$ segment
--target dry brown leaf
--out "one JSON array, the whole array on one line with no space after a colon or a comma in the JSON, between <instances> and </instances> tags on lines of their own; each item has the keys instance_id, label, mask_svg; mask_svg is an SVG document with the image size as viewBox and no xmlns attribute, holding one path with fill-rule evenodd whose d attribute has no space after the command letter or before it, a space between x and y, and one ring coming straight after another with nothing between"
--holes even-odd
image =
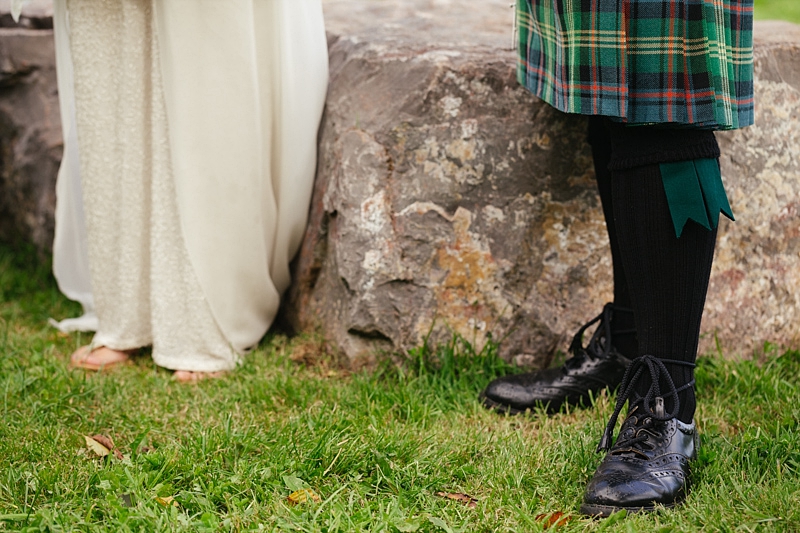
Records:
<instances>
[{"instance_id":1,"label":"dry brown leaf","mask_svg":"<svg viewBox=\"0 0 800 533\"><path fill-rule=\"evenodd\" d=\"M114 444L113 440L109 437L104 435L97 434L90 437L88 437L105 448L108 451L102 455L96 451L101 457L108 455L108 452L113 453L117 459L122 460L124 455L119 451ZM88 440L87 443L88 446Z\"/></svg>"},{"instance_id":2,"label":"dry brown leaf","mask_svg":"<svg viewBox=\"0 0 800 533\"><path fill-rule=\"evenodd\" d=\"M313 490L309 489L301 489L290 494L287 499L291 505L296 505L306 503L311 501L318 503L322 500Z\"/></svg>"},{"instance_id":3,"label":"dry brown leaf","mask_svg":"<svg viewBox=\"0 0 800 533\"><path fill-rule=\"evenodd\" d=\"M156 502L165 507L173 506L175 507L179 507L178 503L174 499L174 497L170 496L164 497L156 497L155 500Z\"/></svg>"},{"instance_id":4,"label":"dry brown leaf","mask_svg":"<svg viewBox=\"0 0 800 533\"><path fill-rule=\"evenodd\" d=\"M477 507L478 500L474 498L467 494L461 493L453 493L437 492L435 495L444 498L454 500L462 502L471 508Z\"/></svg>"},{"instance_id":5,"label":"dry brown leaf","mask_svg":"<svg viewBox=\"0 0 800 533\"><path fill-rule=\"evenodd\" d=\"M573 517L562 512L557 512L548 514L546 513L537 515L535 518L536 521L542 523L543 529L547 529L551 527L562 527L571 521Z\"/></svg>"},{"instance_id":6,"label":"dry brown leaf","mask_svg":"<svg viewBox=\"0 0 800 533\"><path fill-rule=\"evenodd\" d=\"M112 450L115 446L111 438L104 435L96 434L98 435L92 435L91 438L98 442L109 450Z\"/></svg>"},{"instance_id":7,"label":"dry brown leaf","mask_svg":"<svg viewBox=\"0 0 800 533\"><path fill-rule=\"evenodd\" d=\"M110 449L94 438L89 436L84 436L86 444L88 449L96 455L100 457L106 457L111 453Z\"/></svg>"}]
</instances>

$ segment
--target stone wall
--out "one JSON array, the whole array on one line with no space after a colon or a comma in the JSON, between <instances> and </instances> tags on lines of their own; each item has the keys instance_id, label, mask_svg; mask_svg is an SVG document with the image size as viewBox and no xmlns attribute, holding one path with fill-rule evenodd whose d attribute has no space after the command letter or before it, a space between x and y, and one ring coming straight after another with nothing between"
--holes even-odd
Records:
<instances>
[{"instance_id":1,"label":"stone wall","mask_svg":"<svg viewBox=\"0 0 800 533\"><path fill-rule=\"evenodd\" d=\"M295 281L286 298L284 318L298 330L319 330L354 360L369 359L379 350L406 350L429 336L440 341L455 332L480 346L490 337L503 340L502 355L526 366L545 366L580 324L597 314L611 296L610 257L581 117L565 116L536 100L515 82L511 32L513 15L507 0L324 0L331 55L331 87L320 135L320 164L307 235L294 267ZM756 27L757 125L720 136L723 173L738 222L723 221L704 321L701 350L748 356L766 341L797 347L800 325L800 27L784 23L760 23ZM0 238L23 237L46 251L51 243L55 178L61 147L51 32L0 28ZM47 27L46 19L29 15L28 27Z\"/></svg>"}]
</instances>

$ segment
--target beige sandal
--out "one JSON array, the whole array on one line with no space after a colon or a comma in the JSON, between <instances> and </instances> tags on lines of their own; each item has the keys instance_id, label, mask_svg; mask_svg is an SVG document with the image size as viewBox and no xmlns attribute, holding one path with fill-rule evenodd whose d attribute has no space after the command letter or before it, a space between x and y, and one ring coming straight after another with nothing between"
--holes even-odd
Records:
<instances>
[{"instance_id":1,"label":"beige sandal","mask_svg":"<svg viewBox=\"0 0 800 533\"><path fill-rule=\"evenodd\" d=\"M94 371L101 371L125 364L130 361L130 351L121 351L102 346L91 350L89 346L83 346L74 352L70 358L70 368L79 368Z\"/></svg>"}]
</instances>

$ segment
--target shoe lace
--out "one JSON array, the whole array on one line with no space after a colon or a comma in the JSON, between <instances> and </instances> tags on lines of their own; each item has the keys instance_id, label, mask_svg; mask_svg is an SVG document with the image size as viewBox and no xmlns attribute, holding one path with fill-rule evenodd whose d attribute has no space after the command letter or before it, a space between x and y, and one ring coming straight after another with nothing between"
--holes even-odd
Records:
<instances>
[{"instance_id":1,"label":"shoe lace","mask_svg":"<svg viewBox=\"0 0 800 533\"><path fill-rule=\"evenodd\" d=\"M626 312L633 313L632 309L617 306L612 303L607 303L600 314L582 326L573 338L568 351L574 356L565 362L565 366L569 367L579 364L583 358L588 357L592 359L609 356L612 348L612 338L611 323L614 312ZM585 348L582 343L584 332L599 321L598 325ZM617 334L635 333L635 329L630 330L617 330Z\"/></svg>"},{"instance_id":2,"label":"shoe lace","mask_svg":"<svg viewBox=\"0 0 800 533\"><path fill-rule=\"evenodd\" d=\"M673 380L666 367L667 364L683 366L694 368L694 363L683 361L657 358L650 355L645 355L635 359L628 365L620 387L615 409L610 418L597 449L598 452L610 450L614 431L620 414L626 402L630 399L631 408L628 419L630 423L624 424L614 448L613 453L631 452L643 455L644 447L653 448L647 442L650 435L656 435L649 429L655 421L665 422L676 417L680 410L679 393L694 386L695 379L680 387L676 387ZM634 389L645 371L649 372L651 384L645 396L640 396ZM672 409L665 413L664 404L665 398L673 398ZM666 384L667 392L663 394L660 387L662 381Z\"/></svg>"},{"instance_id":3,"label":"shoe lace","mask_svg":"<svg viewBox=\"0 0 800 533\"><path fill-rule=\"evenodd\" d=\"M655 449L655 443L649 437L658 437L656 425L658 423L656 419L644 413L639 413L640 405L635 405L630 411L620 430L616 443L611 448L609 453L613 455L623 455L634 454L646 459L648 458L646 451ZM662 397L656 399L657 404L660 399L663 403ZM656 413L660 409L656 406Z\"/></svg>"}]
</instances>

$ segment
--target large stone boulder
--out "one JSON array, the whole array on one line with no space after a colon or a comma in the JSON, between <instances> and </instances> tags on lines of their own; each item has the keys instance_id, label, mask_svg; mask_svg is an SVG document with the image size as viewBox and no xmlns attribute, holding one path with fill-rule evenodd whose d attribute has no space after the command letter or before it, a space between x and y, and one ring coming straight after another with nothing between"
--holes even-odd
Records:
<instances>
[{"instance_id":1,"label":"large stone boulder","mask_svg":"<svg viewBox=\"0 0 800 533\"><path fill-rule=\"evenodd\" d=\"M55 68L55 56L52 30L40 30L2 27L0 31L0 239L31 241L42 252L51 249L54 229L55 182L63 147Z\"/></svg>"},{"instance_id":2,"label":"large stone boulder","mask_svg":"<svg viewBox=\"0 0 800 533\"><path fill-rule=\"evenodd\" d=\"M737 222L725 224L720 234L703 323L704 338L701 348L708 351L715 350L718 343L723 353L748 355L762 348L765 342L791 347L800 347L800 26L782 22L755 23L756 124L751 127L718 135L722 152L721 164Z\"/></svg>"},{"instance_id":3,"label":"large stone boulder","mask_svg":"<svg viewBox=\"0 0 800 533\"><path fill-rule=\"evenodd\" d=\"M319 171L305 243L295 266L295 282L288 295L285 315L298 330L319 330L353 359L369 358L378 350L406 350L428 339L443 340L455 333L480 346L491 337L502 342L502 355L526 366L545 366L581 324L596 315L612 296L611 261L582 118L560 114L527 93L515 82L515 54L510 48L513 15L506 0L361 2L353 0L326 0L326 19L331 35L331 83L327 109L321 131ZM797 25L771 23L757 25L757 126L721 136L723 171L738 223L723 222L703 327L702 352L721 348L725 354L749 355L765 341L795 346L800 332L800 223L797 218L800 183L800 41Z\"/></svg>"}]
</instances>

